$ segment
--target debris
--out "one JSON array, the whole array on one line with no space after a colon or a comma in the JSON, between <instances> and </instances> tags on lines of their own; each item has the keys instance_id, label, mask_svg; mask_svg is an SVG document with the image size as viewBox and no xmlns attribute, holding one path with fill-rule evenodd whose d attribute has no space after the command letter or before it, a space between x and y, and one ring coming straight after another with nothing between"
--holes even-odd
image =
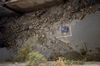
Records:
<instances>
[{"instance_id":1,"label":"debris","mask_svg":"<svg viewBox=\"0 0 100 66\"><path fill-rule=\"evenodd\" d=\"M19 16L15 17L7 17L6 16L4 21L4 18L2 19L1 20L2 23L0 23L1 26L4 26L5 29L2 32L3 35L4 33L4 38L8 45L14 48L14 50L16 50L21 47L20 46L24 44L28 41L29 43L27 44L33 44L34 49L41 52L41 53L45 55L48 54L47 52L42 49L46 48L47 51L50 51L49 57L47 58L49 58L55 54L56 54L55 57L60 55L64 55L68 49L67 45L66 47L66 42L64 41L56 40L56 36L54 35L58 35L58 37L61 35L56 34L57 32L56 33L57 27L57 25L61 25L61 23L69 24L73 21L71 20L78 19L76 20L81 19L83 19L85 16L86 15L96 11L97 10L95 6L96 5L89 7L91 6L86 6L83 8L82 4L83 3L84 6L86 4L82 2L83 1L83 0L81 2L81 3L75 4L77 3L73 4L72 2L74 1L72 0L69 1L63 4L57 5L59 6L55 6L48 8L47 8L40 10L25 14L22 14L24 15L17 17ZM68 28L64 27L64 32L68 32L69 30ZM31 39L30 39L31 37L36 37ZM78 7L79 8L75 8L74 10L74 7ZM31 41L35 40L34 41L34 42ZM39 40L38 42L36 41ZM79 7L77 6L81 6ZM65 40L67 40L66 38ZM7 18L7 21L6 19Z\"/></svg>"}]
</instances>

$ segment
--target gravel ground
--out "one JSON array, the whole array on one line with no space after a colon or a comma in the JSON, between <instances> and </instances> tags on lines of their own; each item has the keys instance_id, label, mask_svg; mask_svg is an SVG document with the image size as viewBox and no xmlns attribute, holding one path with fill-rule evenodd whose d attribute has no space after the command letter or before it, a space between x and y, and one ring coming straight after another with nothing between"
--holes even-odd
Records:
<instances>
[{"instance_id":1,"label":"gravel ground","mask_svg":"<svg viewBox=\"0 0 100 66\"><path fill-rule=\"evenodd\" d=\"M55 23L69 23L74 19L78 19L82 20L83 19L85 15L95 12L97 10L95 6L87 6L80 8L82 7L75 8L74 10L74 7L76 7L80 5L82 4L80 3L83 3L83 5L86 5L82 2L77 4L77 3L75 4L71 3L74 1L72 0L71 0L72 2L68 2L57 6L55 6L41 10L40 10L33 12L25 14L19 17L17 16L18 17L13 17L3 18L0 22L1 22L0 25L0 29L1 27L0 31L3 35L4 39L3 37L4 40L10 48L13 48L15 53L16 53L16 50L20 48L23 44L31 44L33 45L33 49L38 51L45 55L46 57L51 58L49 57L54 57L54 56L56 57L60 55L64 55L66 53L64 52L69 50L67 49L71 50L69 48L73 49L70 47L65 45L67 44L63 42L58 40L58 39L53 38L51 34L55 33L55 29L52 27L56 27ZM58 51L61 50L61 52ZM74 0L76 1L78 0ZM80 0L82 1L84 0ZM64 54L62 54L63 52Z\"/></svg>"}]
</instances>

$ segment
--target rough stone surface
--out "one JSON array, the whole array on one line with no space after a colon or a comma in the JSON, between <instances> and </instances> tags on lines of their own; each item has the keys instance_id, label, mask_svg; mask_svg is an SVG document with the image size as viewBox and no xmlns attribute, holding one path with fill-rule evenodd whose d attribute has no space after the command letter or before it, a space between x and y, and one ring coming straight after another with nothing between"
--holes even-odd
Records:
<instances>
[{"instance_id":1,"label":"rough stone surface","mask_svg":"<svg viewBox=\"0 0 100 66\"><path fill-rule=\"evenodd\" d=\"M8 7L20 12L29 12L34 10L41 9L45 7L48 7L56 4L56 5L64 1L62 0L10 0L10 2L9 0L7 4L6 4Z\"/></svg>"}]
</instances>

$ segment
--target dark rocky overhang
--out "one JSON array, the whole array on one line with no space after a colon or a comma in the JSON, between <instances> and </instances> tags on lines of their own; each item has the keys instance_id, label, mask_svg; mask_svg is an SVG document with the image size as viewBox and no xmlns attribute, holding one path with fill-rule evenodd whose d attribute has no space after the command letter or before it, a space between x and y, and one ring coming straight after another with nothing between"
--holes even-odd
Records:
<instances>
[{"instance_id":1,"label":"dark rocky overhang","mask_svg":"<svg viewBox=\"0 0 100 66\"><path fill-rule=\"evenodd\" d=\"M14 14L14 12L13 11L2 6L0 6L0 17L9 16L7 15Z\"/></svg>"},{"instance_id":2,"label":"dark rocky overhang","mask_svg":"<svg viewBox=\"0 0 100 66\"><path fill-rule=\"evenodd\" d=\"M0 18L3 17L8 16L12 14L12 15L16 13L10 9L5 7L5 4L6 0L0 0Z\"/></svg>"},{"instance_id":3,"label":"dark rocky overhang","mask_svg":"<svg viewBox=\"0 0 100 66\"><path fill-rule=\"evenodd\" d=\"M41 9L55 5L62 3L65 1L71 1L73 8L74 9L75 7L77 11L77 8L84 7L85 4L87 6L95 4L100 4L100 0L73 0L75 1L71 0L0 0L0 17L7 16L11 16L13 12L14 15L15 12L20 13L24 13L31 12L35 10Z\"/></svg>"},{"instance_id":4,"label":"dark rocky overhang","mask_svg":"<svg viewBox=\"0 0 100 66\"><path fill-rule=\"evenodd\" d=\"M29 12L33 12L31 11L37 10L48 7L59 4L63 2L63 0L11 0L7 2L6 5L10 8L16 11L24 13Z\"/></svg>"}]
</instances>

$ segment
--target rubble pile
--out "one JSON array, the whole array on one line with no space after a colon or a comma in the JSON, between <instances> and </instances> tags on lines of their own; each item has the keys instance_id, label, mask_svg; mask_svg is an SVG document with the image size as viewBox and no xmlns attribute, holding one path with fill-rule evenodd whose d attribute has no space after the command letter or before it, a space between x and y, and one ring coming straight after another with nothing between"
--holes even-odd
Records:
<instances>
[{"instance_id":1,"label":"rubble pile","mask_svg":"<svg viewBox=\"0 0 100 66\"><path fill-rule=\"evenodd\" d=\"M19 48L24 44L31 44L33 45L33 49L38 51L42 53L49 58L55 56L55 58L58 54L58 56L63 55L65 55L68 51L69 50L74 49L69 46L69 43L67 44L57 39L53 36L52 36L55 32L55 28L52 28L56 26L55 24L68 23L68 24L72 22L71 21L75 19L79 19L79 20L83 19L85 15L92 13L94 13L97 9L95 5L89 6L86 7L84 3L83 6L84 4L84 8L82 5L82 8L77 6L81 5L79 3L79 5L75 3L75 4L73 4L74 2L71 1L71 0L67 2L59 5L48 8L47 8L40 10L25 14L20 16L10 17L6 17L2 19L1 20L2 24L1 22L0 27L3 27L1 31L0 31L3 35L3 37L5 41L10 48L18 49ZM79 8L76 8L77 7Z\"/></svg>"}]
</instances>

